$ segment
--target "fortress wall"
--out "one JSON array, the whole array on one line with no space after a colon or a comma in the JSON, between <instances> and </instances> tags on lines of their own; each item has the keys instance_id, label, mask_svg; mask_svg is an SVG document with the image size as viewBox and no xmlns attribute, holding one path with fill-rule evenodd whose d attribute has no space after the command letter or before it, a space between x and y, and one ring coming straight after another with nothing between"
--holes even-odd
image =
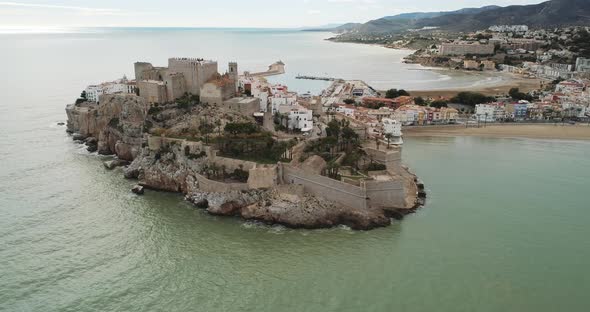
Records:
<instances>
[{"instance_id":1,"label":"fortress wall","mask_svg":"<svg viewBox=\"0 0 590 312\"><path fill-rule=\"evenodd\" d=\"M404 185L400 179L399 181L366 181L365 183L366 195L368 199L368 205L371 207L392 207L401 208L406 207Z\"/></svg>"},{"instance_id":2,"label":"fortress wall","mask_svg":"<svg viewBox=\"0 0 590 312\"><path fill-rule=\"evenodd\" d=\"M199 174L195 173L195 177L198 182L198 186L200 190L207 192L212 192L217 193L235 191L244 191L249 189L248 183L227 183L211 180L206 178L206 177Z\"/></svg>"},{"instance_id":3,"label":"fortress wall","mask_svg":"<svg viewBox=\"0 0 590 312\"><path fill-rule=\"evenodd\" d=\"M256 98L234 98L223 102L222 107L228 110L232 111L237 112L246 117L251 117L255 113L260 112L260 99Z\"/></svg>"},{"instance_id":4,"label":"fortress wall","mask_svg":"<svg viewBox=\"0 0 590 312\"><path fill-rule=\"evenodd\" d=\"M206 103L210 105L222 105L224 100L223 94L222 93L222 89L217 87L214 83L207 83L203 85L203 86L200 90L200 100L202 103Z\"/></svg>"},{"instance_id":5,"label":"fortress wall","mask_svg":"<svg viewBox=\"0 0 590 312\"><path fill-rule=\"evenodd\" d=\"M146 71L153 70L154 68L151 63L143 62L135 62L134 65L135 79L138 81L143 80L148 78L144 78L144 72Z\"/></svg>"},{"instance_id":6,"label":"fortress wall","mask_svg":"<svg viewBox=\"0 0 590 312\"><path fill-rule=\"evenodd\" d=\"M364 148L365 152L366 152L368 157L373 159L375 162L380 163L386 166L388 172L394 173L398 173L401 171L402 161L401 148L399 147L389 150L386 149L386 148L378 150L374 148Z\"/></svg>"},{"instance_id":7,"label":"fortress wall","mask_svg":"<svg viewBox=\"0 0 590 312\"><path fill-rule=\"evenodd\" d=\"M181 73L184 77L186 85L187 92L194 94L199 94L199 87L197 83L198 76L197 71L197 64L196 60L170 58L168 61L168 67L170 72Z\"/></svg>"},{"instance_id":8,"label":"fortress wall","mask_svg":"<svg viewBox=\"0 0 590 312\"><path fill-rule=\"evenodd\" d=\"M155 81L140 81L136 83L139 90L140 97L144 99L147 103L151 104L156 103L163 103L167 102L167 94L166 85L162 84Z\"/></svg>"},{"instance_id":9,"label":"fortress wall","mask_svg":"<svg viewBox=\"0 0 590 312\"><path fill-rule=\"evenodd\" d=\"M164 76L164 80L167 90L167 101L171 102L183 96L187 91L184 76L180 74L171 74Z\"/></svg>"},{"instance_id":10,"label":"fortress wall","mask_svg":"<svg viewBox=\"0 0 590 312\"><path fill-rule=\"evenodd\" d=\"M200 88L208 81L218 74L218 66L217 62L205 62L197 67L197 78L195 82L196 84L195 88L199 89L196 94L200 95Z\"/></svg>"},{"instance_id":11,"label":"fortress wall","mask_svg":"<svg viewBox=\"0 0 590 312\"><path fill-rule=\"evenodd\" d=\"M276 165L268 166L263 166L259 165L258 167L249 170L249 175L248 184L251 189L271 188L278 184L278 171Z\"/></svg>"},{"instance_id":12,"label":"fortress wall","mask_svg":"<svg viewBox=\"0 0 590 312\"><path fill-rule=\"evenodd\" d=\"M214 155L209 156L209 162L217 164L219 166L225 166L228 171L233 171L240 168L241 165L243 170L248 171L256 167L257 167L257 163L253 162L230 158L223 157Z\"/></svg>"},{"instance_id":13,"label":"fortress wall","mask_svg":"<svg viewBox=\"0 0 590 312\"><path fill-rule=\"evenodd\" d=\"M288 184L300 184L304 186L304 190L314 195L318 196L345 206L366 209L367 205L366 200L366 195L364 189L326 177L314 174L307 173L300 169L295 168L289 165L284 164L282 165L283 177L283 181Z\"/></svg>"}]
</instances>

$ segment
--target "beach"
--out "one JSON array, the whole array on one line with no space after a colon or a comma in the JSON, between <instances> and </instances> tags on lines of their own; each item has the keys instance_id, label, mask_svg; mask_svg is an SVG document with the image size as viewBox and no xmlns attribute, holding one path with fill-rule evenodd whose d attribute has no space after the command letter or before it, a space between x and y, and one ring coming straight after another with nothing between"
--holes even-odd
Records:
<instances>
[{"instance_id":1,"label":"beach","mask_svg":"<svg viewBox=\"0 0 590 312\"><path fill-rule=\"evenodd\" d=\"M511 88L519 88L521 92L528 92L539 89L549 82L536 78L527 78L513 74L494 72L479 72L457 71L438 69L432 69L433 71L453 77L458 76L472 76L474 81L476 81L473 85L466 87L420 90L410 90L411 96L417 96L435 98L441 97L448 98L453 97L459 93L464 91L477 92L490 96L507 95ZM487 78L488 79L482 79L482 77Z\"/></svg>"},{"instance_id":2,"label":"beach","mask_svg":"<svg viewBox=\"0 0 590 312\"><path fill-rule=\"evenodd\" d=\"M524 138L545 139L589 140L590 140L590 126L586 124L571 125L558 123L559 124L494 124L485 126L482 124L480 128L472 127L466 128L465 125L408 127L403 129L404 136L409 137L444 136L444 137L463 136L498 137L499 138L515 138L520 137Z\"/></svg>"}]
</instances>

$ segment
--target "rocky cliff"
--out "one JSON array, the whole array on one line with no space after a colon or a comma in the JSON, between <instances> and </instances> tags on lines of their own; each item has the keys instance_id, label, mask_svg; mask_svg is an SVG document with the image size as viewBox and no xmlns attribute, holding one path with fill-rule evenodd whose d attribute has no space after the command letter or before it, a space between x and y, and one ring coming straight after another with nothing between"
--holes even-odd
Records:
<instances>
[{"instance_id":1,"label":"rocky cliff","mask_svg":"<svg viewBox=\"0 0 590 312\"><path fill-rule=\"evenodd\" d=\"M130 161L136 158L139 153L143 136L143 128L148 106L141 98L134 95L117 94L102 96L100 104L86 102L78 104L71 104L66 107L66 112L68 117L67 126L68 132L75 134L74 138L95 144L99 153L107 155L114 154L120 159Z\"/></svg>"},{"instance_id":2,"label":"rocky cliff","mask_svg":"<svg viewBox=\"0 0 590 312\"><path fill-rule=\"evenodd\" d=\"M182 111L174 105L148 110L142 99L134 95L109 95L101 97L101 103L84 103L68 105L66 109L68 117L67 128L75 140L82 141L102 154L114 154L120 159L104 165L110 169L128 164L124 169L124 176L129 179L139 179L138 193L144 192L142 187L157 190L183 193L189 201L215 215L234 216L297 228L324 228L343 224L355 229L364 230L389 225L392 217L401 218L404 213L411 212L416 200L415 188L407 187L408 206L397 209L370 208L366 209L342 206L304 191L302 185L279 185L275 182L267 187L269 179L264 175L275 171L277 166L257 170L259 183L253 188L247 183L227 183L206 179L201 173L207 164L221 160L209 146L195 140L178 139L155 135L163 129L173 137L188 133L192 134L204 124L206 116L208 120L241 120L230 112L216 112L215 108L198 107ZM407 177L407 182L415 186L412 175Z\"/></svg>"}]
</instances>

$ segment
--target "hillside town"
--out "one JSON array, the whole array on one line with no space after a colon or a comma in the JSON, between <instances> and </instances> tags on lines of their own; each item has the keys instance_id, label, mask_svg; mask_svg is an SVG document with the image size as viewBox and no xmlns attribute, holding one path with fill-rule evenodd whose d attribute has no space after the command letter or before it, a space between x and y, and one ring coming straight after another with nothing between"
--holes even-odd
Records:
<instances>
[{"instance_id":1,"label":"hillside town","mask_svg":"<svg viewBox=\"0 0 590 312\"><path fill-rule=\"evenodd\" d=\"M590 78L590 50L588 45L590 35L588 27L570 27L551 29L530 29L525 25L496 25L484 30L466 34L459 34L454 39L447 33L439 35L435 32L430 34L406 34L404 38L394 42L394 46L403 46L417 40L422 40L429 43L428 47L421 48L407 58L407 62L418 63L425 65L446 67L456 69L489 71L498 70L517 74L527 77L554 79Z\"/></svg>"},{"instance_id":2,"label":"hillside town","mask_svg":"<svg viewBox=\"0 0 590 312\"><path fill-rule=\"evenodd\" d=\"M401 218L421 205L425 197L424 187L402 162L402 124L422 120L449 122L456 120L458 111L452 108L426 108L415 105L413 98L400 92L385 97L362 81L335 80L321 95L299 94L282 84L269 83L266 77L283 73L285 64L279 61L270 65L267 71L239 73L237 62L229 62L225 73L219 73L217 62L198 58L169 58L166 68L139 61L134 64L135 79L122 78L117 80L88 86L75 103L67 106L68 130L75 140L86 144L88 151L117 157L104 163L107 169L124 168L125 177L139 180L132 192L143 195L144 188L185 193L187 200L215 215L237 215L250 219L296 227L317 228L344 224L356 229L369 229L390 224L392 218Z\"/></svg>"}]
</instances>

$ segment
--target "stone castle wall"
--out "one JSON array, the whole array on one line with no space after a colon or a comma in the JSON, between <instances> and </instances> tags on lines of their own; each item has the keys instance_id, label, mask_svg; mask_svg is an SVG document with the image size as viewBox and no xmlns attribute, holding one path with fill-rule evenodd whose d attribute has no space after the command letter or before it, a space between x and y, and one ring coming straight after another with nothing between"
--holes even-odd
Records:
<instances>
[{"instance_id":1,"label":"stone castle wall","mask_svg":"<svg viewBox=\"0 0 590 312\"><path fill-rule=\"evenodd\" d=\"M367 207L366 195L364 189L320 175L308 173L302 170L283 163L280 170L281 172L282 170L283 180L286 184L298 184L303 185L305 191L317 196L324 198L344 206L366 209Z\"/></svg>"},{"instance_id":2,"label":"stone castle wall","mask_svg":"<svg viewBox=\"0 0 590 312\"><path fill-rule=\"evenodd\" d=\"M158 81L151 80L147 81L138 81L137 86L139 90L140 97L144 99L147 103L151 104L158 103L165 103L168 99L167 94L166 85Z\"/></svg>"},{"instance_id":3,"label":"stone castle wall","mask_svg":"<svg viewBox=\"0 0 590 312\"><path fill-rule=\"evenodd\" d=\"M249 178L247 183L228 183L210 180L201 175L195 175L201 190L208 192L218 192L239 191L255 189L265 189L281 185L301 185L304 191L344 206L365 209L372 207L384 208L385 207L406 208L406 186L401 177L395 180L381 181L372 180L362 181L356 184L346 183L297 168L289 164L269 165L263 165L253 162L230 158L217 156L215 150L201 142L194 142L180 139L152 136L148 136L148 147L152 150L158 150L171 144L180 145L183 152L187 146L192 154L197 154L202 151L206 151L209 163L214 163L218 166L224 166L229 173L238 168L249 172ZM390 152L386 154L383 150L385 155L396 154Z\"/></svg>"},{"instance_id":4,"label":"stone castle wall","mask_svg":"<svg viewBox=\"0 0 590 312\"><path fill-rule=\"evenodd\" d=\"M399 180L397 181L365 181L364 187L365 187L368 206L373 207L396 207L401 208L406 207L404 186L403 181Z\"/></svg>"},{"instance_id":5,"label":"stone castle wall","mask_svg":"<svg viewBox=\"0 0 590 312\"><path fill-rule=\"evenodd\" d=\"M185 77L187 93L188 92L195 95L200 95L200 90L203 85L215 75L218 73L217 62L200 60L191 58L170 58L168 61L168 68L170 72L180 73Z\"/></svg>"},{"instance_id":6,"label":"stone castle wall","mask_svg":"<svg viewBox=\"0 0 590 312\"><path fill-rule=\"evenodd\" d=\"M366 153L369 158L378 163L385 165L388 172L393 173L399 173L402 169L402 164L401 147L397 147L389 150L384 148L378 150L374 148L364 148Z\"/></svg>"},{"instance_id":7,"label":"stone castle wall","mask_svg":"<svg viewBox=\"0 0 590 312\"><path fill-rule=\"evenodd\" d=\"M167 99L169 103L183 96L187 91L185 80L183 75L178 73L171 73L173 74L168 74L164 76L164 82L166 86L167 92Z\"/></svg>"},{"instance_id":8,"label":"stone castle wall","mask_svg":"<svg viewBox=\"0 0 590 312\"><path fill-rule=\"evenodd\" d=\"M206 177L196 173L194 174L196 181L197 179L199 189L206 192L219 193L234 191L245 191L249 189L248 183L227 183L211 180L206 178Z\"/></svg>"},{"instance_id":9,"label":"stone castle wall","mask_svg":"<svg viewBox=\"0 0 590 312\"><path fill-rule=\"evenodd\" d=\"M278 185L278 169L276 165L265 166L263 165L259 165L255 168L249 170L249 175L248 184L251 189L265 189L273 187Z\"/></svg>"}]
</instances>

